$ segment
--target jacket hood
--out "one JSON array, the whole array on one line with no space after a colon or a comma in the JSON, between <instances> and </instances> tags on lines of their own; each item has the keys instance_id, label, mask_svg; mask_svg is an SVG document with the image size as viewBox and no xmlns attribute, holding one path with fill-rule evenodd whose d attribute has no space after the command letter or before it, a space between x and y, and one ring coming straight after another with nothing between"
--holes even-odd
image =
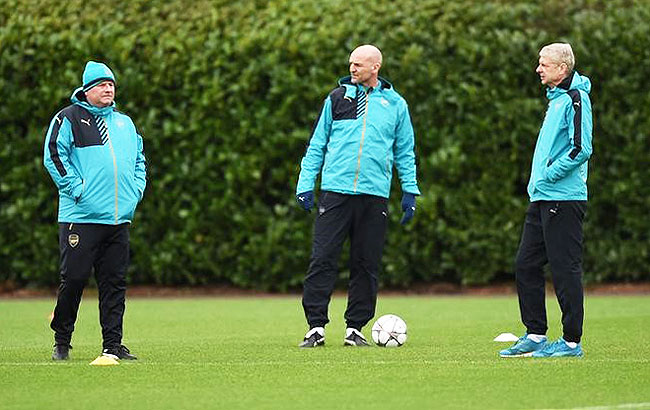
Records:
<instances>
[{"instance_id":1,"label":"jacket hood","mask_svg":"<svg viewBox=\"0 0 650 410\"><path fill-rule=\"evenodd\" d=\"M73 103L82 107L89 111L92 114L96 116L107 116L111 112L115 110L116 105L114 101L109 106L105 107L98 107L94 106L87 101L83 87L79 87L74 90L70 98Z\"/></svg>"},{"instance_id":2,"label":"jacket hood","mask_svg":"<svg viewBox=\"0 0 650 410\"><path fill-rule=\"evenodd\" d=\"M581 90L589 94L591 90L591 83L588 77L580 75L576 70L571 75L567 77L556 87L547 89L547 96L549 100L556 98L570 90Z\"/></svg>"}]
</instances>

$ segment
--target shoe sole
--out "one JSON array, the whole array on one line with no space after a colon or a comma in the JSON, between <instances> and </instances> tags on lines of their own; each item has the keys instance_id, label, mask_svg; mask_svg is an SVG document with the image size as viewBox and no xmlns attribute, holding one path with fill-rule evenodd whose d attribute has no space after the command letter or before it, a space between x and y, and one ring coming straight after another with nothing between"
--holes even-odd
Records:
<instances>
[{"instance_id":1,"label":"shoe sole","mask_svg":"<svg viewBox=\"0 0 650 410\"><path fill-rule=\"evenodd\" d=\"M558 355L538 356L533 356L531 357L538 358L583 358L584 356L584 354L577 355L573 354L569 355Z\"/></svg>"},{"instance_id":2,"label":"shoe sole","mask_svg":"<svg viewBox=\"0 0 650 410\"><path fill-rule=\"evenodd\" d=\"M307 345L299 344L299 348L313 348L326 345L325 344L325 340L323 339L325 338L317 340L314 344L310 345Z\"/></svg>"},{"instance_id":3,"label":"shoe sole","mask_svg":"<svg viewBox=\"0 0 650 410\"><path fill-rule=\"evenodd\" d=\"M500 354L500 357L505 358L517 358L528 357L532 357L534 352L527 352L529 353L525 353L514 355L508 355Z\"/></svg>"},{"instance_id":4,"label":"shoe sole","mask_svg":"<svg viewBox=\"0 0 650 410\"><path fill-rule=\"evenodd\" d=\"M368 347L371 345L367 344L363 344L359 345L352 341L345 339L344 342L344 346L364 347Z\"/></svg>"}]
</instances>

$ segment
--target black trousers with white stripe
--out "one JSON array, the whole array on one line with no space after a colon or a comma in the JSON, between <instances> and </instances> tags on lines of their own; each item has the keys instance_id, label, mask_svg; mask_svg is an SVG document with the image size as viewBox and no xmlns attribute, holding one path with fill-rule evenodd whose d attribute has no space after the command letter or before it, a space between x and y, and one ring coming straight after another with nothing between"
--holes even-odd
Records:
<instances>
[{"instance_id":1,"label":"black trousers with white stripe","mask_svg":"<svg viewBox=\"0 0 650 410\"><path fill-rule=\"evenodd\" d=\"M100 318L104 348L119 346L122 340L123 317L125 310L126 274L129 261L129 224L113 225L59 223L60 264L60 284L53 319L50 325L55 333L55 344L70 344L83 291L93 270L98 287Z\"/></svg>"},{"instance_id":2,"label":"black trousers with white stripe","mask_svg":"<svg viewBox=\"0 0 650 410\"><path fill-rule=\"evenodd\" d=\"M562 313L563 337L566 341L579 343L582 335L584 312L584 301L582 279L582 225L586 210L586 201L537 201L530 204L526 213L523 232L516 259L516 279L521 318L529 334L545 334L548 328L545 304L545 281L543 267L549 263L555 291Z\"/></svg>"},{"instance_id":3,"label":"black trousers with white stripe","mask_svg":"<svg viewBox=\"0 0 650 410\"><path fill-rule=\"evenodd\" d=\"M324 326L328 323L328 305L338 277L338 262L343 243L349 236L350 242L350 275L348 291L348 301L345 318L348 327L360 329L370 321L375 313L380 263L383 250L387 225L387 198L368 195L347 195L323 190L320 199L314 229L312 251L308 272L305 278L302 302L306 318L310 328Z\"/></svg>"}]
</instances>

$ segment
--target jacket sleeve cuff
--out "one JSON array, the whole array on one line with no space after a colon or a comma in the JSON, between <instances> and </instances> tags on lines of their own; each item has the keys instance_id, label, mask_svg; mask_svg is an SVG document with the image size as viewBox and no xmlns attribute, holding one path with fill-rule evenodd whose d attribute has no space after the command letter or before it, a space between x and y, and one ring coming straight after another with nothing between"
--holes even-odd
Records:
<instances>
[{"instance_id":1,"label":"jacket sleeve cuff","mask_svg":"<svg viewBox=\"0 0 650 410\"><path fill-rule=\"evenodd\" d=\"M297 195L309 191L313 191L314 189L314 185L313 181L311 184L303 180L300 180L297 185L295 194Z\"/></svg>"},{"instance_id":2,"label":"jacket sleeve cuff","mask_svg":"<svg viewBox=\"0 0 650 410\"><path fill-rule=\"evenodd\" d=\"M417 185L411 185L407 186L403 186L402 189L402 193L408 193L417 196L421 195L420 191L417 186Z\"/></svg>"}]
</instances>

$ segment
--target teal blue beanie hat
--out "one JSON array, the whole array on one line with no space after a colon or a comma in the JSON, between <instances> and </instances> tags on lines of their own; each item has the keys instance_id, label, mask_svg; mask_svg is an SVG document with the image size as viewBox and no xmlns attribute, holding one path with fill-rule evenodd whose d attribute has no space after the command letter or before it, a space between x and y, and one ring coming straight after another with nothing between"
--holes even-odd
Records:
<instances>
[{"instance_id":1,"label":"teal blue beanie hat","mask_svg":"<svg viewBox=\"0 0 650 410\"><path fill-rule=\"evenodd\" d=\"M99 62L91 61L87 61L83 74L82 80L83 82L83 90L84 92L89 90L93 87L104 81L109 80L115 83L115 77L113 73L108 66L103 63Z\"/></svg>"}]
</instances>

